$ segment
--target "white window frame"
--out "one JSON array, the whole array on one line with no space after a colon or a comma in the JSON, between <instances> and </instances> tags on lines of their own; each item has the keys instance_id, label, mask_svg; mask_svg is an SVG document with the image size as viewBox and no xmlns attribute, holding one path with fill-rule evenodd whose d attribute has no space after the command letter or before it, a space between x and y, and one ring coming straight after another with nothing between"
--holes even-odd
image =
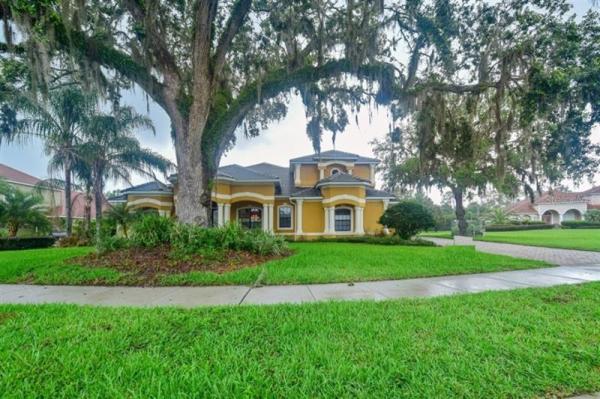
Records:
<instances>
[{"instance_id":1,"label":"white window frame","mask_svg":"<svg viewBox=\"0 0 600 399\"><path fill-rule=\"evenodd\" d=\"M339 169L341 168L335 167L333 168L331 168L330 172L330 176L332 176L337 173L337 174L344 173ZM333 172L336 171L336 173Z\"/></svg>"},{"instance_id":2,"label":"white window frame","mask_svg":"<svg viewBox=\"0 0 600 399\"><path fill-rule=\"evenodd\" d=\"M277 229L280 230L294 230L294 208L292 205L288 204L284 204L277 206ZM286 207L291 209L290 219L291 219L290 227L281 227L280 222L280 209L284 207Z\"/></svg>"},{"instance_id":3,"label":"white window frame","mask_svg":"<svg viewBox=\"0 0 600 399\"><path fill-rule=\"evenodd\" d=\"M344 234L354 233L355 229L354 222L354 208L349 206L335 206L334 209L333 225L333 229L335 233L340 233ZM335 212L339 209L346 209L350 211L350 215L351 227L349 231L338 231L335 227L336 222L335 215L336 217Z\"/></svg>"}]
</instances>

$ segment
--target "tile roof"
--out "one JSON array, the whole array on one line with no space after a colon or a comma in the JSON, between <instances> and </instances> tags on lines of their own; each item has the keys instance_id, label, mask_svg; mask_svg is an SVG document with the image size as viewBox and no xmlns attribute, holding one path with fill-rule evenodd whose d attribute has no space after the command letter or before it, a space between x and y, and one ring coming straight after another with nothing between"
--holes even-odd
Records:
<instances>
[{"instance_id":1,"label":"tile roof","mask_svg":"<svg viewBox=\"0 0 600 399\"><path fill-rule=\"evenodd\" d=\"M316 185L317 186L324 183L354 183L367 184L371 185L370 181L365 179L360 178L347 173L339 172L341 173L336 173L318 181Z\"/></svg>"},{"instance_id":2,"label":"tile roof","mask_svg":"<svg viewBox=\"0 0 600 399\"><path fill-rule=\"evenodd\" d=\"M324 152L312 154L291 159L289 163L312 163L322 161L333 161L337 160L342 161L351 161L355 163L379 163L379 160L374 158L364 157L357 154L342 151L334 150L330 150Z\"/></svg>"},{"instance_id":3,"label":"tile roof","mask_svg":"<svg viewBox=\"0 0 600 399\"><path fill-rule=\"evenodd\" d=\"M34 185L38 184L41 180L35 177L13 168L1 163L0 164L0 177L12 182L19 183L27 185Z\"/></svg>"},{"instance_id":4,"label":"tile roof","mask_svg":"<svg viewBox=\"0 0 600 399\"><path fill-rule=\"evenodd\" d=\"M289 168L263 162L261 163L249 166L247 168L264 175L276 177L279 181L279 189L276 193L276 195L286 196L290 195L292 187L292 177Z\"/></svg>"},{"instance_id":5,"label":"tile roof","mask_svg":"<svg viewBox=\"0 0 600 399\"><path fill-rule=\"evenodd\" d=\"M589 189L585 191L581 193L584 195L589 195L600 194L600 186L596 186Z\"/></svg>"},{"instance_id":6,"label":"tile roof","mask_svg":"<svg viewBox=\"0 0 600 399\"><path fill-rule=\"evenodd\" d=\"M250 169L252 168L241 166L236 164L232 164L218 168L217 176L222 176L232 178L236 180L247 181L273 181L278 180L276 176L266 174Z\"/></svg>"},{"instance_id":7,"label":"tile roof","mask_svg":"<svg viewBox=\"0 0 600 399\"><path fill-rule=\"evenodd\" d=\"M367 188L366 191L366 196L367 198L372 197L394 198L396 196L392 194L385 191Z\"/></svg>"},{"instance_id":8,"label":"tile roof","mask_svg":"<svg viewBox=\"0 0 600 399\"><path fill-rule=\"evenodd\" d=\"M312 197L321 197L321 191L318 189L312 187L310 188L300 188L296 187L294 191L290 194L290 197L301 197L299 198L305 197L303 198Z\"/></svg>"},{"instance_id":9,"label":"tile roof","mask_svg":"<svg viewBox=\"0 0 600 399\"><path fill-rule=\"evenodd\" d=\"M172 189L164 183L157 181L153 181L145 183L122 190L121 189L121 194L124 194L140 192L151 192L164 193L168 194L172 193Z\"/></svg>"},{"instance_id":10,"label":"tile roof","mask_svg":"<svg viewBox=\"0 0 600 399\"><path fill-rule=\"evenodd\" d=\"M537 214L537 212L529 199L525 199L520 201L519 201L508 206L505 210L509 213L518 214Z\"/></svg>"},{"instance_id":11,"label":"tile roof","mask_svg":"<svg viewBox=\"0 0 600 399\"><path fill-rule=\"evenodd\" d=\"M535 202L538 204L543 204L556 203L569 202L584 201L582 193L574 192L564 192L555 190L543 193Z\"/></svg>"}]
</instances>

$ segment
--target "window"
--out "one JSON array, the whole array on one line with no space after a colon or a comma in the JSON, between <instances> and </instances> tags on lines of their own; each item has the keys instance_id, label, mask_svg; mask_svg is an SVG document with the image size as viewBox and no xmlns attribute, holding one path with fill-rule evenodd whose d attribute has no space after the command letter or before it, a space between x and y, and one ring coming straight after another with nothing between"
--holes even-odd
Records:
<instances>
[{"instance_id":1,"label":"window","mask_svg":"<svg viewBox=\"0 0 600 399\"><path fill-rule=\"evenodd\" d=\"M292 227L292 207L285 205L278 207L278 224L279 229L291 229Z\"/></svg>"},{"instance_id":2,"label":"window","mask_svg":"<svg viewBox=\"0 0 600 399\"><path fill-rule=\"evenodd\" d=\"M335 208L335 231L344 232L350 232L352 227L352 211L347 208Z\"/></svg>"},{"instance_id":3,"label":"window","mask_svg":"<svg viewBox=\"0 0 600 399\"><path fill-rule=\"evenodd\" d=\"M211 217L211 221L210 226L212 227L216 227L218 224L218 206L214 203L212 204L211 213L212 211Z\"/></svg>"},{"instance_id":4,"label":"window","mask_svg":"<svg viewBox=\"0 0 600 399\"><path fill-rule=\"evenodd\" d=\"M247 208L242 208L238 210L238 222L244 227L249 229L260 228L262 227L262 209L258 207L251 207Z\"/></svg>"},{"instance_id":5,"label":"window","mask_svg":"<svg viewBox=\"0 0 600 399\"><path fill-rule=\"evenodd\" d=\"M340 173L340 170L336 168L335 168L331 169L331 170L330 174L333 175Z\"/></svg>"}]
</instances>

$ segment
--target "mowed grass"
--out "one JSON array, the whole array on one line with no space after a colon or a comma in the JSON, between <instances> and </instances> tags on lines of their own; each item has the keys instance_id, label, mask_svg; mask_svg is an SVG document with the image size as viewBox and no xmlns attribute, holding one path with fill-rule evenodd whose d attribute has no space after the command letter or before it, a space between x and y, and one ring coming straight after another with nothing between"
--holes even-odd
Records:
<instances>
[{"instance_id":1,"label":"mowed grass","mask_svg":"<svg viewBox=\"0 0 600 399\"><path fill-rule=\"evenodd\" d=\"M316 243L293 243L289 246L295 251L292 256L261 265L223 274L208 272L191 272L161 276L156 283L160 285L186 285L279 284L343 282L422 277L532 268L547 266L542 262L476 252L474 247L416 247L345 243ZM91 248L52 248L24 251L0 251L0 283L62 284L137 285L135 276L108 268L92 268L64 263L66 259L89 252Z\"/></svg>"},{"instance_id":2,"label":"mowed grass","mask_svg":"<svg viewBox=\"0 0 600 399\"><path fill-rule=\"evenodd\" d=\"M486 241L520 244L536 246L596 251L600 251L600 229L553 229L549 230L536 230L522 231L500 232L488 232L479 240Z\"/></svg>"},{"instance_id":3,"label":"mowed grass","mask_svg":"<svg viewBox=\"0 0 600 399\"><path fill-rule=\"evenodd\" d=\"M78 307L70 305L0 305L0 395L4 398L42 397L56 398L85 397L111 398L186 397L257 397L504 398L563 397L600 390L600 282L585 285L486 293L427 299L377 302L337 302L321 304L203 308L189 310L170 308L139 309Z\"/></svg>"},{"instance_id":4,"label":"mowed grass","mask_svg":"<svg viewBox=\"0 0 600 399\"><path fill-rule=\"evenodd\" d=\"M453 235L451 231L428 231L430 232L425 232L419 233L420 238L421 237L428 237L439 238L452 239Z\"/></svg>"}]
</instances>

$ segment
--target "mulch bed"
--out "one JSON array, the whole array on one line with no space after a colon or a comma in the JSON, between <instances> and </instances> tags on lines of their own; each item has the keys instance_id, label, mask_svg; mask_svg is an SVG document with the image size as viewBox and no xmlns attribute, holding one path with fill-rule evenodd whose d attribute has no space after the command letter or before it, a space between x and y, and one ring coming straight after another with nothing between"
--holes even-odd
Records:
<instances>
[{"instance_id":1,"label":"mulch bed","mask_svg":"<svg viewBox=\"0 0 600 399\"><path fill-rule=\"evenodd\" d=\"M195 255L178 258L173 257L168 246L152 248L131 248L112 252L100 255L94 253L84 256L68 259L68 263L91 267L105 267L115 269L119 271L136 274L147 281L152 281L158 275L186 273L192 271L212 272L221 274L257 265L272 260L281 258L290 255L280 256L263 256L243 251L226 251L216 256L206 258L200 255Z\"/></svg>"}]
</instances>

